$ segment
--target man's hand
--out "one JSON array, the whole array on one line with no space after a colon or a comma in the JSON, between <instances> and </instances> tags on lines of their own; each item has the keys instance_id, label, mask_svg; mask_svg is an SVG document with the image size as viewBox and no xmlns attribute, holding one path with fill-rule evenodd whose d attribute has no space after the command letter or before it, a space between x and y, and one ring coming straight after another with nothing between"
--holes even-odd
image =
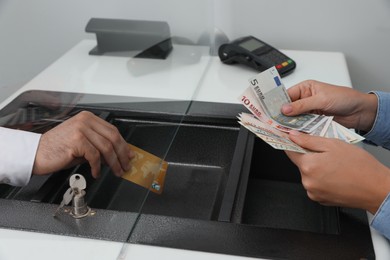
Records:
<instances>
[{"instance_id":1,"label":"man's hand","mask_svg":"<svg viewBox=\"0 0 390 260\"><path fill-rule=\"evenodd\" d=\"M326 114L324 115L334 116L335 121L349 128L353 128L368 132L371 128L375 120L377 107L377 97L373 94L365 94L347 87L336 86L312 80L307 80L296 85L288 89L288 93L292 101L292 103L283 106L282 111L285 115L291 116L306 113Z\"/></svg>"},{"instance_id":2,"label":"man's hand","mask_svg":"<svg viewBox=\"0 0 390 260\"><path fill-rule=\"evenodd\" d=\"M374 214L386 197L390 190L390 170L361 148L341 141L336 139L317 137L293 131L290 135L290 139L302 147L312 151L312 153L302 154L286 151L287 155L300 169L303 185L307 191L309 198L322 204L327 205L334 205L366 209Z\"/></svg>"},{"instance_id":3,"label":"man's hand","mask_svg":"<svg viewBox=\"0 0 390 260\"><path fill-rule=\"evenodd\" d=\"M73 166L88 160L91 167L92 174L96 179L100 174L100 169L102 161L109 165L116 176L122 176L124 172L128 170L130 159L134 156L127 144L120 134L117 128L100 118L89 112L84 111L69 119L42 135L39 144L33 168L33 174L41 175L54 172L64 168Z\"/></svg>"}]
</instances>

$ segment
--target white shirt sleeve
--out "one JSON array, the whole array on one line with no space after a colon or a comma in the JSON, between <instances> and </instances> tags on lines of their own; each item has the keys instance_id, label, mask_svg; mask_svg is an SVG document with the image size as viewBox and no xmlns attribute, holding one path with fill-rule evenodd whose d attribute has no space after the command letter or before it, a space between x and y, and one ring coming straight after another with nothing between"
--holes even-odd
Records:
<instances>
[{"instance_id":1,"label":"white shirt sleeve","mask_svg":"<svg viewBox=\"0 0 390 260\"><path fill-rule=\"evenodd\" d=\"M16 130L0 127L0 183L4 183L16 186L22 186L27 185L31 177L33 165L41 134L18 130Z\"/></svg>"}]
</instances>

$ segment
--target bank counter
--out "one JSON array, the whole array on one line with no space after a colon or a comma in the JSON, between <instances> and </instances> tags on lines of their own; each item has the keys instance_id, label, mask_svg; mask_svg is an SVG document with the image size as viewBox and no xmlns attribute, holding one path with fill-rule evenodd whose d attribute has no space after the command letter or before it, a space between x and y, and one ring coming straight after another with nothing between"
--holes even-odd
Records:
<instances>
[{"instance_id":1,"label":"bank counter","mask_svg":"<svg viewBox=\"0 0 390 260\"><path fill-rule=\"evenodd\" d=\"M0 106L0 121L3 126L43 133L82 110L90 111L116 126L127 141L165 160L168 164L164 188L160 195L126 180L116 177L103 165L100 179L92 179L87 163L46 176L33 176L29 184L21 188L0 184L0 259L200 259L378 259L390 259L387 241L368 226L370 216L362 210L324 206L309 200L301 184L299 171L288 159L282 151L275 150L238 125L236 116L247 109L239 103L238 97L249 84L248 80L258 72L243 66L222 64L217 56L212 56L208 46L174 44L172 52L164 59L155 59L114 55L88 55L97 43L93 40L83 40L23 87L6 99ZM343 53L284 50L286 54L297 62L295 72L281 79L287 88L308 78L346 86L352 86ZM69 177L76 173L86 178L85 201L92 213L80 219L68 214L72 206L65 206L56 217L52 217L69 186Z\"/></svg>"}]
</instances>

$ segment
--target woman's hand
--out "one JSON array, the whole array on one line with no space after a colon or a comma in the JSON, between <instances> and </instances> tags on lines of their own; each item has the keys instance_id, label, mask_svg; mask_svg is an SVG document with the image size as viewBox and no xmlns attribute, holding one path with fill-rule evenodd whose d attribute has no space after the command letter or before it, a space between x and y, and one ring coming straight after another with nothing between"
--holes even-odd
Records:
<instances>
[{"instance_id":1,"label":"woman's hand","mask_svg":"<svg viewBox=\"0 0 390 260\"><path fill-rule=\"evenodd\" d=\"M313 136L295 131L290 133L290 139L302 147L314 152L303 154L286 151L287 156L298 166L301 173L302 183L305 188L310 199L325 205L332 205L359 208L365 209L375 215L375 213L390 191L390 170L361 148L336 139Z\"/></svg>"},{"instance_id":2,"label":"woman's hand","mask_svg":"<svg viewBox=\"0 0 390 260\"><path fill-rule=\"evenodd\" d=\"M334 120L347 127L365 131L369 131L373 124L376 116L377 104L377 97L373 94L365 94L347 87L342 87L311 80L308 80L300 83L288 89L288 93L292 101L292 103L283 106L282 111L284 114L289 116L298 115L304 113L313 113L334 116Z\"/></svg>"}]
</instances>

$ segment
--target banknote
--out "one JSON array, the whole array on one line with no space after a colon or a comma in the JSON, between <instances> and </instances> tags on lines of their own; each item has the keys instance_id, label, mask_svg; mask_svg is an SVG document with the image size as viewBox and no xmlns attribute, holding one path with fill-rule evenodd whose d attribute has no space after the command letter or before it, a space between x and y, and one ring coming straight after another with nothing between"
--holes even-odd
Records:
<instances>
[{"instance_id":1,"label":"banknote","mask_svg":"<svg viewBox=\"0 0 390 260\"><path fill-rule=\"evenodd\" d=\"M319 136L324 137L329 128L330 124L332 123L333 117L329 116L326 116L324 121L319 124L314 130L315 131L310 132L310 135L317 136Z\"/></svg>"},{"instance_id":2,"label":"banknote","mask_svg":"<svg viewBox=\"0 0 390 260\"><path fill-rule=\"evenodd\" d=\"M291 129L283 126L281 125L271 118L270 119L264 111L257 98L249 86L239 97L239 101L253 114L253 116L245 113L241 116L248 117L247 120L252 120L250 119L254 116L262 122L282 131L287 132L291 131Z\"/></svg>"},{"instance_id":3,"label":"banknote","mask_svg":"<svg viewBox=\"0 0 390 260\"><path fill-rule=\"evenodd\" d=\"M292 151L302 153L309 153L310 151L301 147L289 139L288 134L277 129L268 124L261 121L254 117L253 115L245 113L240 113L238 117L240 124L275 149ZM336 138L352 144L362 141L364 138L350 130L337 123L333 121L333 117L325 117L328 119L320 125L311 135L321 136L322 137L327 136L331 138Z\"/></svg>"},{"instance_id":4,"label":"banknote","mask_svg":"<svg viewBox=\"0 0 390 260\"><path fill-rule=\"evenodd\" d=\"M305 126L299 130L306 133L310 133L314 131L320 126L327 121L328 118L327 117L323 115L319 115L319 116L315 118L315 119ZM308 115L307 113L306 115Z\"/></svg>"},{"instance_id":5,"label":"banknote","mask_svg":"<svg viewBox=\"0 0 390 260\"><path fill-rule=\"evenodd\" d=\"M293 142L289 139L288 134L272 127L272 126L262 122L256 118L252 118L245 113L241 113L238 117L239 119L239 123L258 137L276 149L284 150L288 150L303 153L307 153L308 151L302 148L298 145Z\"/></svg>"},{"instance_id":6,"label":"banknote","mask_svg":"<svg viewBox=\"0 0 390 260\"><path fill-rule=\"evenodd\" d=\"M345 135L346 135L349 140L350 143L355 144L360 142L366 139L362 136L356 133L354 129L349 129L341 125L339 125L341 131L343 131Z\"/></svg>"},{"instance_id":7,"label":"banknote","mask_svg":"<svg viewBox=\"0 0 390 260\"><path fill-rule=\"evenodd\" d=\"M332 124L333 132L336 132L337 138L349 143L354 144L355 144L364 140L365 138L355 132L354 130L350 129L349 129L334 121L332 121Z\"/></svg>"},{"instance_id":8,"label":"banknote","mask_svg":"<svg viewBox=\"0 0 390 260\"><path fill-rule=\"evenodd\" d=\"M334 129L334 125L335 126L333 121L332 121L327 130L324 136L324 137L329 138L335 138L337 139L338 138L337 131Z\"/></svg>"},{"instance_id":9,"label":"banknote","mask_svg":"<svg viewBox=\"0 0 390 260\"><path fill-rule=\"evenodd\" d=\"M333 120L333 116L329 116L328 115L327 120L324 124L324 127L322 128L320 133L319 136L323 137L325 136L327 131L328 131L330 125L332 124Z\"/></svg>"},{"instance_id":10,"label":"banknote","mask_svg":"<svg viewBox=\"0 0 390 260\"><path fill-rule=\"evenodd\" d=\"M258 137L274 148L276 149L283 150L287 150L302 153L307 153L308 151L302 148L285 137L280 137L262 129L257 128L241 123L243 126L253 133Z\"/></svg>"},{"instance_id":11,"label":"banknote","mask_svg":"<svg viewBox=\"0 0 390 260\"><path fill-rule=\"evenodd\" d=\"M263 121L268 121L269 119L271 124L273 120L269 118L268 117L265 113L259 101L256 97L252 90L248 87L238 98L241 103L255 116L259 119Z\"/></svg>"},{"instance_id":12,"label":"banknote","mask_svg":"<svg viewBox=\"0 0 390 260\"><path fill-rule=\"evenodd\" d=\"M128 144L130 148L134 151L135 155L131 162L131 169L125 173L122 177L123 178L139 185L150 190L155 193L160 194L162 193L164 186L165 179L166 173L168 167L168 163L160 158L142 149L131 144Z\"/></svg>"},{"instance_id":13,"label":"banknote","mask_svg":"<svg viewBox=\"0 0 390 260\"><path fill-rule=\"evenodd\" d=\"M303 114L296 116L285 116L281 111L281 109L284 104L291 103L291 99L290 99L286 89L282 82L278 72L275 67L271 67L271 68L259 74L249 80L251 89L255 94L267 116L279 123L279 124L292 129L309 133L315 129L315 127L325 118L317 119L319 115L313 114ZM316 120L316 124L310 124Z\"/></svg>"}]
</instances>

